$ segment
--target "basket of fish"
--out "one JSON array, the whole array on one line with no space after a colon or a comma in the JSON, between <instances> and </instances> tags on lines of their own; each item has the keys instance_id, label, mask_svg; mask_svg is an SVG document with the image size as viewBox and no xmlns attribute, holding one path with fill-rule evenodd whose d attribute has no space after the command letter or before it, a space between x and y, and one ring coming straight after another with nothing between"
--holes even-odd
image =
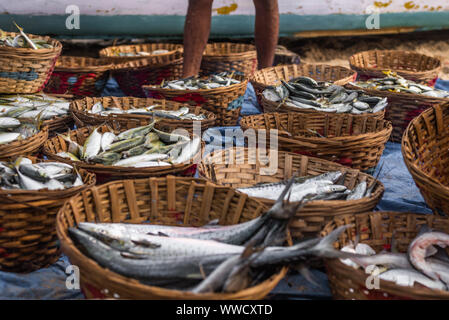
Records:
<instances>
[{"instance_id":1,"label":"basket of fish","mask_svg":"<svg viewBox=\"0 0 449 320\"><path fill-rule=\"evenodd\" d=\"M240 122L242 129L254 129L256 135L262 134L262 139L266 138L266 145L270 145L272 132L278 136L278 146L281 151L293 152L336 162L363 171L370 171L374 169L379 161L392 130L391 122L384 120L379 120L375 118L366 118L354 117L348 114L314 113L305 117L302 113L268 113L243 117Z\"/></svg>"},{"instance_id":2,"label":"basket of fish","mask_svg":"<svg viewBox=\"0 0 449 320\"><path fill-rule=\"evenodd\" d=\"M72 164L96 174L99 182L110 180L139 178L153 176L160 176L172 173L178 173L189 172L198 160L201 152L201 145L200 138L195 135L189 137L175 133L169 133L158 130L154 127L155 122L143 126L117 131L106 125L98 127L85 127L69 132L64 135L60 134L44 143L43 152L48 158Z\"/></svg>"},{"instance_id":3,"label":"basket of fish","mask_svg":"<svg viewBox=\"0 0 449 320\"><path fill-rule=\"evenodd\" d=\"M349 58L350 68L358 72L358 80L364 81L373 78L380 78L384 76L383 71L392 71L405 78L419 83L433 86L438 78L438 74L441 68L441 61L437 58L410 51L392 50L372 50L360 52L354 55Z\"/></svg>"},{"instance_id":4,"label":"basket of fish","mask_svg":"<svg viewBox=\"0 0 449 320\"><path fill-rule=\"evenodd\" d=\"M109 76L109 72L112 68L112 64L104 60L87 57L65 56L60 56L58 59L54 70L49 81L44 89L45 92L55 94L70 94L78 97L91 96L100 96L105 86Z\"/></svg>"},{"instance_id":5,"label":"basket of fish","mask_svg":"<svg viewBox=\"0 0 449 320\"><path fill-rule=\"evenodd\" d=\"M114 65L112 72L113 77L117 82L120 88L127 96L131 96L144 98L146 96L141 86L150 85L158 85L164 81L168 81L178 79L182 77L183 63L182 51L176 51L173 55L152 56L120 63Z\"/></svg>"},{"instance_id":6,"label":"basket of fish","mask_svg":"<svg viewBox=\"0 0 449 320\"><path fill-rule=\"evenodd\" d=\"M404 78L392 72L386 72L385 77L381 78L375 78L365 81L360 81L346 85L354 90L360 88L368 94L382 97L388 99L388 107L385 114L385 119L391 121L393 126L393 130L390 139L395 142L401 142L403 133L412 119L416 117L422 112L428 108L441 103L449 101L449 92L432 88L426 85L420 84Z\"/></svg>"},{"instance_id":7,"label":"basket of fish","mask_svg":"<svg viewBox=\"0 0 449 320\"><path fill-rule=\"evenodd\" d=\"M56 61L62 50L62 46L60 42L45 36L39 36L24 33L22 28L18 27L19 33L6 32L0 31L0 93L35 93L41 91L47 83L54 68Z\"/></svg>"},{"instance_id":8,"label":"basket of fish","mask_svg":"<svg viewBox=\"0 0 449 320\"><path fill-rule=\"evenodd\" d=\"M146 98L120 97L110 97L94 98L86 97L86 98L74 101L71 105L70 108L75 120L80 127L85 126L100 125L106 123L115 129L130 128L147 124L157 118L156 128L165 131L170 132L177 129L184 129L193 134L194 128L199 127L198 135L209 128L214 126L217 117L211 112L204 110L200 107L195 107L171 101Z\"/></svg>"},{"instance_id":9,"label":"basket of fish","mask_svg":"<svg viewBox=\"0 0 449 320\"><path fill-rule=\"evenodd\" d=\"M0 271L29 272L54 263L60 254L56 232L56 214L65 201L85 188L95 185L95 175L83 170L77 170L73 167L64 163L38 160L34 158L19 157L12 162L0 162Z\"/></svg>"},{"instance_id":10,"label":"basket of fish","mask_svg":"<svg viewBox=\"0 0 449 320\"><path fill-rule=\"evenodd\" d=\"M257 199L268 207L272 206L281 193L286 184L286 180L296 174L295 180L289 200L293 202L301 201L306 196L311 197L309 201L298 211L289 226L291 237L298 238L318 235L324 226L336 216L352 213L371 211L381 199L384 189L382 183L369 175L326 160L281 151L272 154L262 153L257 149L237 148L230 148L222 150L215 151L203 157L198 169L201 176L217 184L228 186ZM272 156L276 158L270 161Z\"/></svg>"},{"instance_id":11,"label":"basket of fish","mask_svg":"<svg viewBox=\"0 0 449 320\"><path fill-rule=\"evenodd\" d=\"M41 121L25 119L18 119L13 117L1 116L0 119L0 160L10 160L20 156L30 155L39 151L42 146L49 136L48 130L48 126L41 126Z\"/></svg>"},{"instance_id":12,"label":"basket of fish","mask_svg":"<svg viewBox=\"0 0 449 320\"><path fill-rule=\"evenodd\" d=\"M211 43L207 45L202 57L201 64L201 72L203 75L207 75L225 72L229 73L233 72L245 75L247 77L253 74L257 69L257 54L255 46L250 44L225 42L223 43Z\"/></svg>"},{"instance_id":13,"label":"basket of fish","mask_svg":"<svg viewBox=\"0 0 449 320\"><path fill-rule=\"evenodd\" d=\"M435 214L445 215L449 215L449 141L449 134L447 128L449 121L449 103L445 103L428 109L411 121L403 136L402 145L402 154L406 165L428 206L433 210Z\"/></svg>"},{"instance_id":14,"label":"basket of fish","mask_svg":"<svg viewBox=\"0 0 449 320\"><path fill-rule=\"evenodd\" d=\"M448 253L449 241L449 221L448 217L400 212L368 212L337 217L324 228L322 236L328 235L343 225L352 224L340 237L335 244L336 249L343 253L350 253L349 257L342 259L325 259L326 269L332 293L335 299L356 300L384 300L388 299L399 300L449 299L449 257Z\"/></svg>"},{"instance_id":15,"label":"basket of fish","mask_svg":"<svg viewBox=\"0 0 449 320\"><path fill-rule=\"evenodd\" d=\"M70 95L50 95L39 93L38 94L20 95L0 95L0 118L10 118L11 125L15 122L18 126L18 121L29 122L38 119L43 127L48 126L49 135L51 136L57 132L63 132L68 130L73 124L73 120L69 112L70 101L74 97Z\"/></svg>"},{"instance_id":16,"label":"basket of fish","mask_svg":"<svg viewBox=\"0 0 449 320\"><path fill-rule=\"evenodd\" d=\"M71 263L79 267L81 287L87 298L159 299L212 299L216 300L247 299L263 299L286 274L287 266L291 263L308 263L316 259L333 256L340 253L331 246L345 228L341 228L323 239L316 238L290 246L282 246L286 241L288 223L300 204L286 204L281 201L290 188L286 187L277 204L267 211L261 203L231 188L212 184L202 179L168 177L117 181L89 189L70 199L58 213L57 230L63 252L69 257Z\"/></svg>"},{"instance_id":17,"label":"basket of fish","mask_svg":"<svg viewBox=\"0 0 449 320\"><path fill-rule=\"evenodd\" d=\"M334 66L323 64L290 64L261 69L255 72L250 79L250 81L253 86L260 105L261 101L262 92L269 87L281 85L281 80L286 82L295 81L296 78L301 77L314 79L303 84L307 85L314 84L314 82L331 82L336 85L344 85L350 81L356 80L356 72L347 68L339 66Z\"/></svg>"},{"instance_id":18,"label":"basket of fish","mask_svg":"<svg viewBox=\"0 0 449 320\"><path fill-rule=\"evenodd\" d=\"M191 78L169 81L165 81L159 86L152 85L144 86L143 88L148 98L165 99L188 104L196 106L200 106L204 109L214 113L217 117L217 126L235 126L238 120L243 102L247 84L247 80L242 76L225 73L220 73L201 78L191 77Z\"/></svg>"},{"instance_id":19,"label":"basket of fish","mask_svg":"<svg viewBox=\"0 0 449 320\"><path fill-rule=\"evenodd\" d=\"M297 112L305 114L305 115L318 112L323 113L350 114L365 117L372 117L382 120L384 117L385 110L388 106L388 102L387 98L367 94L361 90L353 90L328 82L318 82L308 77L301 76L286 82L282 79L280 85L268 87L262 92L261 103L265 112Z\"/></svg>"},{"instance_id":20,"label":"basket of fish","mask_svg":"<svg viewBox=\"0 0 449 320\"><path fill-rule=\"evenodd\" d=\"M149 57L160 58L164 59L166 57L174 54L183 50L183 45L179 44L163 43L148 43L144 44L122 45L116 46L112 46L101 49L99 53L100 58L106 59L108 61L115 64L136 60ZM165 60L160 60L161 63Z\"/></svg>"}]
</instances>

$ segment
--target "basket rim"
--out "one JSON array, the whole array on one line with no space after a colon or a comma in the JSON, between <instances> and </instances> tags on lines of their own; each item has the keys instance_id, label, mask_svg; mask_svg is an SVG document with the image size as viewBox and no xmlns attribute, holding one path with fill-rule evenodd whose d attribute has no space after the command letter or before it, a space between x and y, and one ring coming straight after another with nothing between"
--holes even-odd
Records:
<instances>
[{"instance_id":1,"label":"basket rim","mask_svg":"<svg viewBox=\"0 0 449 320\"><path fill-rule=\"evenodd\" d=\"M35 49L37 50L30 48L18 48L6 46L0 46L0 53L15 52L22 54L25 53L36 53L40 54L45 53L52 53L59 52L62 50L62 46L61 42L55 39L48 36L43 35L39 35L26 33L27 36L31 38L35 38L42 39L46 40L49 44L53 45L53 48L47 48ZM21 34L17 32L16 32L5 32L6 35L16 36Z\"/></svg>"},{"instance_id":2,"label":"basket rim","mask_svg":"<svg viewBox=\"0 0 449 320\"><path fill-rule=\"evenodd\" d=\"M61 190L53 190L45 189L33 190L29 190L17 189L7 190L0 188L0 195L24 196L35 196L40 197L44 196L50 198L65 196L69 194L75 194L84 189L88 187L94 186L96 182L96 178L95 174L86 170L81 168L79 173L82 177L84 184L80 186L68 188ZM53 162L55 161L49 160L38 159L38 162ZM90 183L86 184L90 179L94 179ZM75 168L75 166L72 167Z\"/></svg>"},{"instance_id":3,"label":"basket rim","mask_svg":"<svg viewBox=\"0 0 449 320\"><path fill-rule=\"evenodd\" d=\"M331 204L334 206L353 204L355 205L361 203L369 201L379 197L379 194L382 195L385 189L385 188L382 182L374 177L357 169L350 168L337 163L331 161L310 156L302 155L290 152L282 151L277 151L278 155L278 162L279 160L279 154L287 155L293 158L308 158L310 161L323 163L329 166L336 167L336 166L340 167L340 171L349 172L358 172L358 175L362 175L365 179L372 178L375 184L379 186L377 192L373 192L370 197L356 200L333 200L330 204L328 200L317 200L309 201L306 205L311 205L320 206L318 205L327 206ZM203 156L199 166L203 166L214 165L214 163L208 164L206 160L215 156L219 154L225 154L227 149L222 149L218 150L215 150L206 155ZM241 147L234 147L234 149L237 154L238 150L243 150L245 154L248 154L248 150L251 148ZM250 197L262 202L267 202L269 201L274 203L275 201L264 199L266 198ZM209 180L209 177L205 177L201 171L199 175ZM232 166L239 166L235 162ZM226 165L226 169L230 167L230 165Z\"/></svg>"},{"instance_id":4,"label":"basket rim","mask_svg":"<svg viewBox=\"0 0 449 320\"><path fill-rule=\"evenodd\" d=\"M408 291L412 291L416 294L426 296L435 299L439 297L442 298L449 299L449 292L441 290L426 288L419 288L402 286L398 285L393 282L380 279L381 291L385 291L394 290L403 291L405 295ZM365 279L368 275L362 270L360 268L356 269L341 262L337 257L336 259L325 259L326 264L333 269L342 269L354 275L356 285L362 277ZM424 214L406 212L384 211L377 211L375 212L366 212L357 214L359 216L371 216L375 214L401 215L407 215L407 217L422 217ZM321 235L325 234L325 229L335 224L337 219L343 219L346 217L354 217L355 214L345 214L327 223ZM437 217L441 219L445 217ZM363 239L359 242L363 243ZM327 272L329 275L329 270Z\"/></svg>"},{"instance_id":5,"label":"basket rim","mask_svg":"<svg viewBox=\"0 0 449 320\"><path fill-rule=\"evenodd\" d=\"M249 80L242 76L241 82L236 84L232 84L229 86L210 89L185 90L172 89L166 88L161 88L153 87L153 85L145 85L141 87L145 91L151 91L170 94L171 95L178 95L183 94L196 93L200 94L202 93L213 94L217 94L225 92L230 91L236 90L244 86L247 86L248 81Z\"/></svg>"},{"instance_id":6,"label":"basket rim","mask_svg":"<svg viewBox=\"0 0 449 320\"><path fill-rule=\"evenodd\" d=\"M120 50L121 49L134 48L140 46L146 47L144 46L159 45L163 46L166 45L173 45L174 47L178 47L178 48L168 51L170 52L165 53L150 55L152 57L160 56L165 55L169 55L174 53L177 51L182 51L183 49L183 45L181 44L163 43L162 43L155 42L151 43L131 44L108 46L99 50L99 56L101 57L114 58L118 58L118 60L122 58L138 58L136 59L148 57L150 56L125 57L109 55L110 54L112 50L116 49Z\"/></svg>"},{"instance_id":7,"label":"basket rim","mask_svg":"<svg viewBox=\"0 0 449 320\"><path fill-rule=\"evenodd\" d=\"M11 144L20 141L22 146L30 142L38 137L42 133L48 136L49 129L49 125L45 125L35 134L25 139L19 140L14 140L8 143L2 144L0 144L0 152L3 149L10 147Z\"/></svg>"},{"instance_id":8,"label":"basket rim","mask_svg":"<svg viewBox=\"0 0 449 320\"><path fill-rule=\"evenodd\" d=\"M129 99L145 101L146 100L153 100L155 104L159 101L170 110L171 105L180 107L183 106L190 108L188 110L197 109L201 110L199 114L204 114L208 118L201 120L195 120L202 122L216 120L217 116L213 113L198 106L194 106L169 100L161 99L146 98L126 97L114 97L86 97L72 101L70 105L70 111L73 113L77 113L82 114L87 117L101 121L128 120L147 120L153 119L153 116L147 115L119 114L113 114L104 116L100 115L91 114L86 111L86 107L94 102L96 100L102 100L106 98L113 98L114 100L118 100L118 102ZM168 119L161 118L163 122L169 122L174 124L183 122L186 120ZM117 103L116 107L122 109L122 105ZM79 106L81 108L75 108L75 106ZM91 99L94 101L87 101Z\"/></svg>"},{"instance_id":9,"label":"basket rim","mask_svg":"<svg viewBox=\"0 0 449 320\"><path fill-rule=\"evenodd\" d=\"M400 54L420 56L430 58L436 62L436 67L427 70L419 71L410 71L402 69L395 69L398 73L410 75L422 75L426 74L430 72L434 72L438 71L441 67L441 60L435 57L427 55L412 51L404 50L381 50L376 49L372 50L367 50L359 52L349 57L349 61L351 69L359 70L374 71L381 71L389 69L379 67L373 68L375 67L363 67L352 63L356 56L359 56L364 54L368 54L374 52L387 52L393 54Z\"/></svg>"},{"instance_id":10,"label":"basket rim","mask_svg":"<svg viewBox=\"0 0 449 320\"><path fill-rule=\"evenodd\" d=\"M237 297L248 295L255 290L260 290L268 284L276 284L286 275L288 268L284 267L278 272L266 280L254 286L245 289L236 293L214 293L194 294L189 292L152 286L141 283L137 280L120 274L101 266L93 259L83 254L68 235L67 230L61 222L65 215L64 210L68 205L74 202L76 198L81 198L82 194L78 193L64 204L58 211L56 219L56 228L58 236L61 242L62 251L71 259L83 259L85 264L89 264L89 268L94 270L95 273L101 273L114 276L111 280L120 286L138 288L149 293L153 293L157 291L159 295L164 295L168 296L173 295L181 297L186 295L191 298L231 299ZM186 181L190 181L194 183L210 184L206 179L179 177L175 177L169 176L158 178L149 178L152 179L163 179L166 181L171 178L175 178L175 184L177 180ZM107 189L115 185L122 185L128 180L113 181L100 185L87 188L86 191L90 190ZM230 189L231 188L213 185L214 188ZM148 179L137 179L143 181L147 181ZM255 200L251 200L258 202L262 207L264 205Z\"/></svg>"},{"instance_id":11,"label":"basket rim","mask_svg":"<svg viewBox=\"0 0 449 320\"><path fill-rule=\"evenodd\" d=\"M449 186L445 185L432 176L425 172L419 167L411 159L411 155L406 150L406 146L407 144L411 146L411 142L409 138L409 134L413 129L415 122L419 122L423 117L435 112L436 108L440 108L440 104L429 108L413 119L408 125L404 132L403 137L401 143L401 151L404 161L412 176L415 180L415 175L421 176L427 179L426 183L436 189L444 190L449 197ZM449 102L445 102L447 103L442 104L445 108L449 108ZM415 154L417 152L412 152Z\"/></svg>"},{"instance_id":12,"label":"basket rim","mask_svg":"<svg viewBox=\"0 0 449 320\"><path fill-rule=\"evenodd\" d=\"M387 134L389 135L393 129L391 121L377 119L377 122L381 122L383 125L381 129L378 129L374 132L364 133L356 135L352 134L347 136L330 137L307 137L303 135L299 134L293 135L288 139L292 140L300 140L310 142L310 141L321 142L327 142L325 141L341 143L349 141L366 137L374 137L383 136ZM245 125L245 118L256 117L258 116L262 118L266 115L275 114L280 114L275 112L256 115L251 115L242 117L241 122L243 122L242 128L251 128L255 130L264 129L266 127L258 126L251 126ZM293 112L283 113L284 114L292 114L296 116L302 116L302 114L300 113ZM281 132L278 137L279 140L286 139L285 134L284 136ZM341 117L348 117L351 115L341 114ZM279 130L274 128L270 128L267 130ZM326 114L316 114L322 116L326 116Z\"/></svg>"},{"instance_id":13,"label":"basket rim","mask_svg":"<svg viewBox=\"0 0 449 320\"><path fill-rule=\"evenodd\" d=\"M407 99L415 99L420 100L426 102L438 101L442 102L449 101L449 97L444 98L434 97L423 95L413 93L401 92L393 92L374 89L360 88L349 83L344 86L346 86L352 89L356 89L357 88L363 91L364 91L370 95L378 95L380 94L388 97L388 96Z\"/></svg>"},{"instance_id":14,"label":"basket rim","mask_svg":"<svg viewBox=\"0 0 449 320\"><path fill-rule=\"evenodd\" d=\"M176 59L171 59L165 62L156 63L152 63L152 59L157 56L149 57L122 62L115 64L113 64L112 71L117 73L118 72L127 72L130 70L138 70L148 68L158 68L166 66L182 64L183 60L183 56L174 58ZM178 52L176 50L175 54Z\"/></svg>"},{"instance_id":15,"label":"basket rim","mask_svg":"<svg viewBox=\"0 0 449 320\"><path fill-rule=\"evenodd\" d=\"M256 47L255 45L251 44L232 42L216 42L214 43L208 43L203 53L203 57L208 58L219 58L217 57L234 58L242 55L251 54L257 54ZM223 53L214 51L219 50L221 49L215 47L220 47L222 46L231 46L229 47L241 46L252 50L246 50L237 52ZM208 52L206 51L210 50L213 52Z\"/></svg>"},{"instance_id":16,"label":"basket rim","mask_svg":"<svg viewBox=\"0 0 449 320\"><path fill-rule=\"evenodd\" d=\"M333 81L336 82L351 78L357 73L356 70L341 66L337 65L331 65L323 63L303 63L299 64L288 64L269 67L263 69L257 70L252 74L250 78L250 82L263 87L272 85L266 82L261 82L255 78L259 75L268 72L272 72L276 70L281 70L285 68L285 67L290 68L294 68L295 66L300 69L304 68L309 67L321 68L328 67L332 69L337 69L347 71L351 74L349 76Z\"/></svg>"}]
</instances>

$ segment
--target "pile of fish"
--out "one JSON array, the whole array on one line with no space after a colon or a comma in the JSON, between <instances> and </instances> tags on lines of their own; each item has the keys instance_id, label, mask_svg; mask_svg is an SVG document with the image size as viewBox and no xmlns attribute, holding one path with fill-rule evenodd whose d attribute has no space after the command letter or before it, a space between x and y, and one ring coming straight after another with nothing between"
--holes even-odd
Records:
<instances>
[{"instance_id":1,"label":"pile of fish","mask_svg":"<svg viewBox=\"0 0 449 320\"><path fill-rule=\"evenodd\" d=\"M189 107L183 107L176 111L172 110L156 109L161 107L161 105L152 105L147 107L139 108L131 108L126 110L115 107L104 107L101 102L96 102L88 112L89 113L98 115L102 116L106 116L114 114L123 114L142 115L146 115L155 117L171 119L178 120L203 120L207 118L203 114L197 115L190 113Z\"/></svg>"},{"instance_id":2,"label":"pile of fish","mask_svg":"<svg viewBox=\"0 0 449 320\"><path fill-rule=\"evenodd\" d=\"M39 189L60 190L83 185L82 179L77 170L68 164L56 162L42 162L33 164L31 160L27 158L19 158L13 163L0 162L0 188L4 189L41 190Z\"/></svg>"},{"instance_id":3,"label":"pile of fish","mask_svg":"<svg viewBox=\"0 0 449 320\"><path fill-rule=\"evenodd\" d=\"M226 226L217 225L216 221L203 227L182 227L144 224L138 225L129 224L91 223L80 223L77 228L70 228L69 232L74 241L84 253L104 267L125 276L137 279L144 284L199 293L212 292L236 292L256 284L268 278L281 266L292 263L304 265L315 258L347 258L354 255L334 250L333 243L348 226L343 226L324 238L316 238L301 242L289 247L279 246L285 243L287 226L291 218L301 204L285 204L282 200L289 190L293 182L293 179L285 188L277 201L271 209L260 217L241 224Z\"/></svg>"},{"instance_id":4,"label":"pile of fish","mask_svg":"<svg viewBox=\"0 0 449 320\"><path fill-rule=\"evenodd\" d=\"M301 76L286 82L281 80L282 84L274 87L270 86L263 91L263 96L269 101L278 102L279 106L284 105L290 107L302 109L311 109L319 111L335 113L349 113L353 114L374 113L381 111L388 105L387 99L373 96L369 96L360 90L350 90L340 86L326 82L318 82L308 77Z\"/></svg>"},{"instance_id":5,"label":"pile of fish","mask_svg":"<svg viewBox=\"0 0 449 320\"><path fill-rule=\"evenodd\" d=\"M365 89L373 89L383 91L395 92L400 93L407 93L424 95L426 96L440 98L445 98L449 97L449 92L442 90L440 90L408 80L395 73L390 72L386 72L386 77L382 78L375 78L365 81L359 81L355 83L349 83L355 86Z\"/></svg>"},{"instance_id":6,"label":"pile of fish","mask_svg":"<svg viewBox=\"0 0 449 320\"><path fill-rule=\"evenodd\" d=\"M365 244L351 244L342 248L342 251L357 254L357 257L341 260L344 263L355 268L373 266L377 266L380 273L379 278L383 280L394 282L399 285L413 287L416 283L432 289L445 290L449 290L449 256L445 248L449 246L449 234L432 230L424 225L417 236L410 244L407 253L398 253L395 247L394 241L392 241L391 252L385 251L376 254L372 248Z\"/></svg>"},{"instance_id":7,"label":"pile of fish","mask_svg":"<svg viewBox=\"0 0 449 320\"><path fill-rule=\"evenodd\" d=\"M115 56L124 57L132 57L147 56L164 54L169 52L169 50L163 49L158 49L160 50L156 50L149 52L142 51L134 53L132 52L115 52Z\"/></svg>"},{"instance_id":8,"label":"pile of fish","mask_svg":"<svg viewBox=\"0 0 449 320\"><path fill-rule=\"evenodd\" d=\"M18 29L20 34L15 37L7 36L5 32L0 29L0 46L5 46L17 48L28 48L37 49L52 48L54 47L45 40L37 38L31 39L24 33L22 28L15 24Z\"/></svg>"},{"instance_id":9,"label":"pile of fish","mask_svg":"<svg viewBox=\"0 0 449 320\"><path fill-rule=\"evenodd\" d=\"M196 136L191 139L190 138L179 134L160 131L154 128L155 121L148 125L127 130L117 135L111 132L100 133L96 127L86 140L83 146L71 140L70 135L58 135L68 143L68 151L56 153L58 156L76 161L82 160L89 163L96 163L106 165L140 168L145 167L164 166L185 163L191 160L200 151L200 138Z\"/></svg>"},{"instance_id":10,"label":"pile of fish","mask_svg":"<svg viewBox=\"0 0 449 320\"><path fill-rule=\"evenodd\" d=\"M368 186L366 180L361 181L351 190L347 189L343 184L345 178L343 173L339 171L334 171L315 176L298 177L294 179L294 182L289 195L289 200L293 202L299 201L309 195L314 195L310 200L358 200L366 197L370 197L374 188L375 184ZM269 200L276 200L282 192L287 182L283 181L276 183L267 183L257 184L253 186L244 188L238 188L237 190L246 194L252 197L263 198Z\"/></svg>"},{"instance_id":11,"label":"pile of fish","mask_svg":"<svg viewBox=\"0 0 449 320\"><path fill-rule=\"evenodd\" d=\"M233 73L229 74L223 71L222 73L210 75L208 78L191 77L183 79L164 82L159 86L164 89L187 90L212 89L220 88L221 87L225 87L236 84L242 82L233 78Z\"/></svg>"},{"instance_id":12,"label":"pile of fish","mask_svg":"<svg viewBox=\"0 0 449 320\"><path fill-rule=\"evenodd\" d=\"M65 100L43 95L5 95L0 97L0 144L4 144L16 140L25 139L30 137L38 132L42 121L62 116L68 115L70 103Z\"/></svg>"}]
</instances>

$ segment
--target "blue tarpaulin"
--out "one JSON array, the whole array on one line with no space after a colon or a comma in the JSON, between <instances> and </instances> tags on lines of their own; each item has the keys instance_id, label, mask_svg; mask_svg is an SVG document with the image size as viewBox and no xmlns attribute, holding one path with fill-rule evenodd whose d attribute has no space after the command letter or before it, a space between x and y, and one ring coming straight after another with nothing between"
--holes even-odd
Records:
<instances>
[{"instance_id":1,"label":"blue tarpaulin","mask_svg":"<svg viewBox=\"0 0 449 320\"><path fill-rule=\"evenodd\" d=\"M426 205L403 161L400 144L388 142L374 176L378 174L378 179L385 185L385 194L375 210L426 213L432 213ZM80 299L84 296L79 290L66 288L66 269L69 264L67 257L62 256L57 263L49 267L27 274L20 274L0 272L0 299ZM318 270L312 270L312 274L317 285L309 283L300 275L289 276L278 284L270 295L270 298L309 299L325 299L332 298L325 273ZM249 83L241 113L243 115L258 114L260 112L252 86ZM206 143L216 139L225 143L225 137L222 133L225 128L212 128L216 130L208 130L203 137ZM103 95L124 96L112 78L108 83ZM449 81L442 81L438 80L436 87L449 91ZM383 168L379 174L379 167Z\"/></svg>"}]
</instances>

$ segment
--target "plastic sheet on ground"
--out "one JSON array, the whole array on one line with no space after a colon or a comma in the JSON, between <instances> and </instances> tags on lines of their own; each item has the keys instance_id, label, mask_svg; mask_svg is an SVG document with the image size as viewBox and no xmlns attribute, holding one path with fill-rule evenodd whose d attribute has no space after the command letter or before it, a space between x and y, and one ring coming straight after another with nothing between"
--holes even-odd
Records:
<instances>
[{"instance_id":1,"label":"plastic sheet on ground","mask_svg":"<svg viewBox=\"0 0 449 320\"><path fill-rule=\"evenodd\" d=\"M0 272L0 299L79 299L84 297L79 290L67 289L66 284L67 275L65 271L69 263L67 257L63 256L58 262L50 267L27 274L19 274ZM378 177L385 187L385 194L375 210L427 213L432 212L426 205L404 163L402 157L400 144L389 142L374 175L378 175L379 167L383 167ZM315 270L311 270L317 285L310 284L300 274L290 275L280 282L268 297L272 299L330 299L331 296L325 273ZM227 137L224 130L239 129L238 125L237 127L214 128L208 129L202 138L207 142L212 142L215 148L221 143L222 147L236 145L242 146L245 142L232 136L232 132ZM249 83L241 113L247 115L260 113L252 86ZM103 96L109 95L124 96L113 79L108 82ZM449 90L449 81L438 81L436 86L442 89ZM210 151L210 145L206 151Z\"/></svg>"}]
</instances>

